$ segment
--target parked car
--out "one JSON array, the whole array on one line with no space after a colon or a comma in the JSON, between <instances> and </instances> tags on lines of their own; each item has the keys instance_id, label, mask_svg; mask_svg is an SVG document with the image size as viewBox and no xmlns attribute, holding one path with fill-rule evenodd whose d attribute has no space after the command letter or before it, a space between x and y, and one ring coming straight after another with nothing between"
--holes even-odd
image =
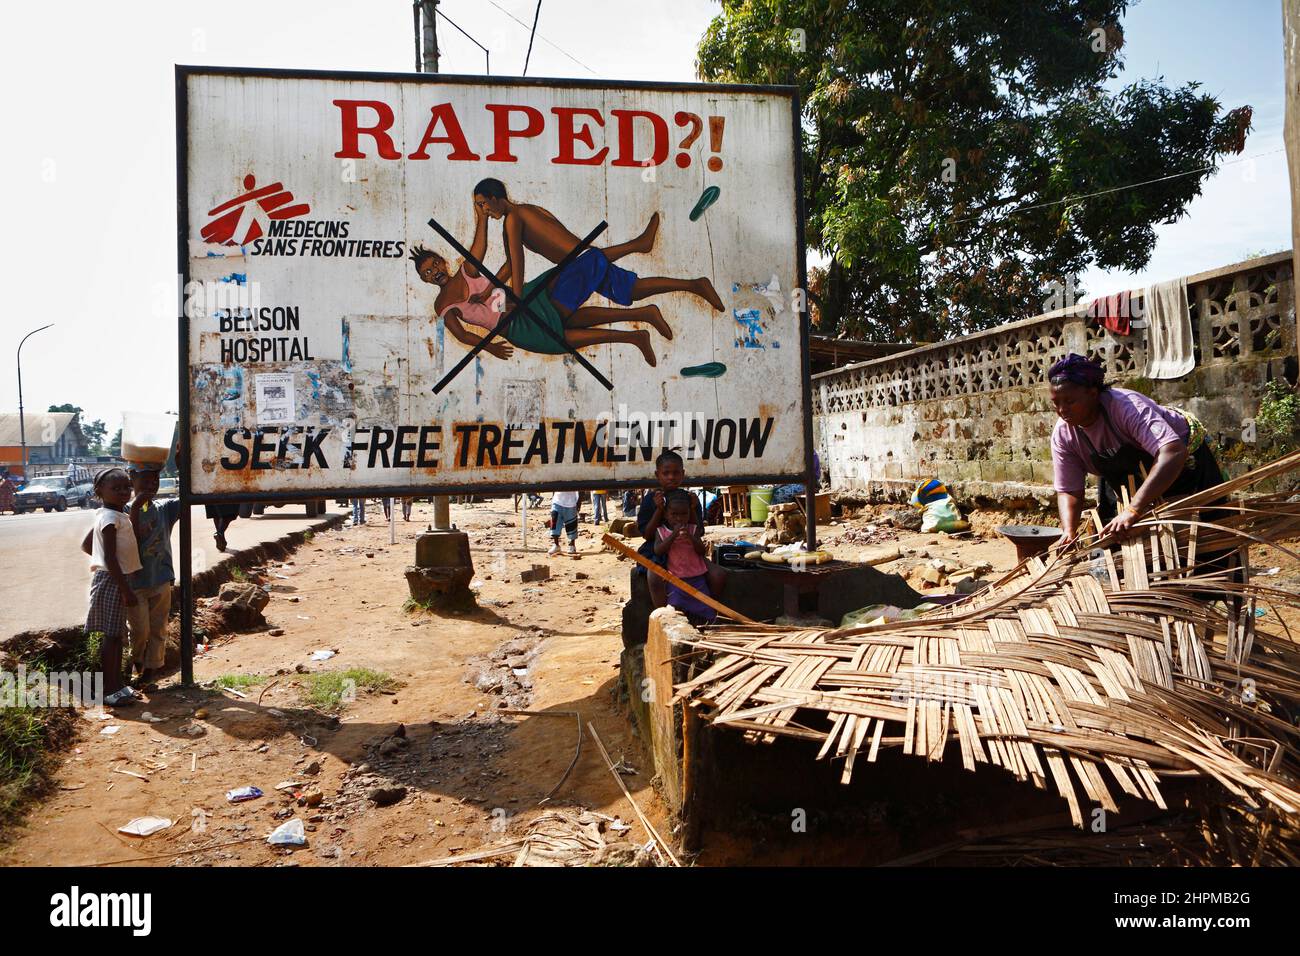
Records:
<instances>
[{"instance_id":1,"label":"parked car","mask_svg":"<svg viewBox=\"0 0 1300 956\"><path fill-rule=\"evenodd\" d=\"M99 500L94 496L93 482L83 482L70 487L66 495L69 505L76 506L86 509L99 507Z\"/></svg>"},{"instance_id":2,"label":"parked car","mask_svg":"<svg viewBox=\"0 0 1300 956\"><path fill-rule=\"evenodd\" d=\"M177 478L160 478L159 487L155 497L161 498L176 497L179 495L179 482Z\"/></svg>"},{"instance_id":3,"label":"parked car","mask_svg":"<svg viewBox=\"0 0 1300 956\"><path fill-rule=\"evenodd\" d=\"M67 510L71 490L67 474L41 476L34 478L15 496L16 510L19 514L41 508L46 512L57 511L62 512Z\"/></svg>"}]
</instances>

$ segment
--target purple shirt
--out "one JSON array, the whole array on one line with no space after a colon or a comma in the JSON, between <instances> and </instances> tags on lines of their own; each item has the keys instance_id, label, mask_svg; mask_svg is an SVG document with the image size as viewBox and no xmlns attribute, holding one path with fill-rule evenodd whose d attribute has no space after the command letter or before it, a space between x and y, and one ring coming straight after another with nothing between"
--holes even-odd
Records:
<instances>
[{"instance_id":1,"label":"purple shirt","mask_svg":"<svg viewBox=\"0 0 1300 956\"><path fill-rule=\"evenodd\" d=\"M1113 387L1100 392L1100 400L1107 416L1099 415L1096 421L1086 429L1080 429L1058 419L1053 432L1051 442L1056 490L1060 492L1079 493L1083 491L1086 474L1098 474L1091 464L1091 450L1079 434L1082 430L1098 452L1112 451L1124 444L1135 446L1155 457L1162 446L1176 442L1187 443L1190 430L1187 421L1178 413L1165 408L1139 392Z\"/></svg>"}]
</instances>

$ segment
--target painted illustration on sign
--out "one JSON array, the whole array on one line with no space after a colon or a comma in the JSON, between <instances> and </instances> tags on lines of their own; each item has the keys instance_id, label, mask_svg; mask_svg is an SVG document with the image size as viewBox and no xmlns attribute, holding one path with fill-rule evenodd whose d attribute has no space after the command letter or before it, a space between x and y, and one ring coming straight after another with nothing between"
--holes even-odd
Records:
<instances>
[{"instance_id":1,"label":"painted illustration on sign","mask_svg":"<svg viewBox=\"0 0 1300 956\"><path fill-rule=\"evenodd\" d=\"M508 257L494 274L522 300L540 286L542 290L520 314L505 316L505 296L468 260L451 275L446 258L417 245L410 254L421 280L440 287L434 308L456 340L474 347L484 336L465 328L466 324L489 332L505 319L504 343L490 343L483 348L498 358L508 359L515 347L538 354L562 355L568 350L613 343L633 344L652 368L658 363L649 332L600 328L618 323L643 323L668 340L674 335L657 305L633 306L642 299L673 292L686 292L703 300L711 310L721 312L724 308L708 277L685 279L638 276L635 272L613 264L626 256L653 252L660 219L657 211L637 238L604 248L591 247L561 266L567 257L580 246L580 240L544 207L510 200L503 182L489 177L474 187L475 232L468 249L480 263L487 245L487 219L503 220L502 243ZM557 266L526 282L523 249L535 252ZM596 293L622 308L585 304Z\"/></svg>"},{"instance_id":2,"label":"painted illustration on sign","mask_svg":"<svg viewBox=\"0 0 1300 956\"><path fill-rule=\"evenodd\" d=\"M797 478L806 470L806 338L794 163L798 135L792 91L784 88L278 74L182 67L185 271L191 491L201 497L414 488L449 489L645 484L660 450L686 455L693 480L718 483Z\"/></svg>"}]
</instances>

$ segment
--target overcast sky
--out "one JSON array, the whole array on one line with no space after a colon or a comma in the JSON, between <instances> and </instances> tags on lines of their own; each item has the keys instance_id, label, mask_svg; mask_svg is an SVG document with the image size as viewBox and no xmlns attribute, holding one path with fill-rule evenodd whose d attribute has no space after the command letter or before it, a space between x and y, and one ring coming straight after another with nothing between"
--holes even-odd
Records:
<instances>
[{"instance_id":1,"label":"overcast sky","mask_svg":"<svg viewBox=\"0 0 1300 956\"><path fill-rule=\"evenodd\" d=\"M31 411L70 401L116 429L123 409L176 409L173 63L403 72L414 67L410 0L226 0L219 4L175 0L8 4L0 57L5 82L5 147L0 152L0 180L13 186L0 245L9 297L0 342L0 410L18 406L13 350L26 332L53 321L54 327L31 338L23 350L24 402ZM1255 253L1289 248L1289 197L1281 133L1284 101L1279 0L1145 0L1126 18L1125 80L1163 75L1170 84L1198 80L1229 109L1247 102L1255 108L1255 126L1242 161L1223 168L1179 223L1160 228L1160 244L1145 275L1088 274L1088 290L1097 294L1223 265ZM696 43L720 5L709 0L544 0L528 75L691 81ZM522 71L534 0L441 0L442 11L491 50L493 75L517 75ZM443 72L480 73L484 67L483 53L446 24L439 25Z\"/></svg>"}]
</instances>

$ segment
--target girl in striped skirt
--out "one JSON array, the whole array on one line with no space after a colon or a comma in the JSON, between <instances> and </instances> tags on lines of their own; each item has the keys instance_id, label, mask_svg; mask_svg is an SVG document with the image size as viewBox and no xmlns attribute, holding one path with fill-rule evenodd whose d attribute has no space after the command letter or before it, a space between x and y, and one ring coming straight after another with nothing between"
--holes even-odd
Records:
<instances>
[{"instance_id":1,"label":"girl in striped skirt","mask_svg":"<svg viewBox=\"0 0 1300 956\"><path fill-rule=\"evenodd\" d=\"M103 503L103 507L96 511L91 536L91 581L88 613L84 629L86 634L101 633L101 666L104 676L105 706L115 706L130 703L134 697L133 689L122 684L121 667L125 632L125 607L136 605L137 599L127 580L127 575L141 569L141 564L134 530L125 508L132 495L131 481L124 469L112 468L100 473L94 483L94 493Z\"/></svg>"}]
</instances>

